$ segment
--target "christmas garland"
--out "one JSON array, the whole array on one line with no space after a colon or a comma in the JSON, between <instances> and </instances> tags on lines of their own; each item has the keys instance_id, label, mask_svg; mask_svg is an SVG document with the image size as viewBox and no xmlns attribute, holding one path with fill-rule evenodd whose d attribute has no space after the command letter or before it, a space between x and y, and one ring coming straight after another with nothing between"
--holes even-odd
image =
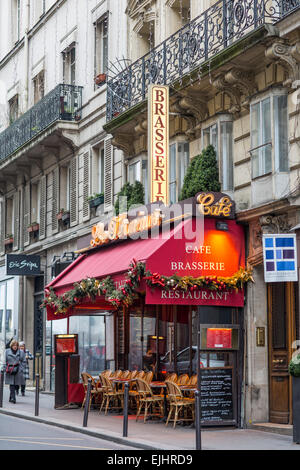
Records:
<instances>
[{"instance_id":1,"label":"christmas garland","mask_svg":"<svg viewBox=\"0 0 300 470\"><path fill-rule=\"evenodd\" d=\"M192 291L205 288L205 289L218 291L227 290L239 290L249 281L253 282L252 273L242 268L231 277L203 276L196 278L189 276L180 277L176 275L170 276L165 276L158 273L152 273L145 270L145 263L133 260L129 268L124 284L120 287L116 288L112 278L110 276L104 279L100 280L93 278L87 278L73 285L73 288L59 297L51 287L41 306L43 308L48 306L55 311L55 314L64 314L71 308L83 302L88 299L94 302L98 296L104 296L106 301L116 307L123 305L131 305L137 297L137 290L142 280L145 279L148 286L154 289L159 288L167 290L173 290Z\"/></svg>"}]
</instances>

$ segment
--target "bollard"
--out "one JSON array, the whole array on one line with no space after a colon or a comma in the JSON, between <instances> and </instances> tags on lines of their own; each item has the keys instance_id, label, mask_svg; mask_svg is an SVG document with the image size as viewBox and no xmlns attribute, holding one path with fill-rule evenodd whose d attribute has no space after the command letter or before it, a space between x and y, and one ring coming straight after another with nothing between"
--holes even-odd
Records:
<instances>
[{"instance_id":1,"label":"bollard","mask_svg":"<svg viewBox=\"0 0 300 470\"><path fill-rule=\"evenodd\" d=\"M201 400L200 393L201 393L198 389L195 393L195 406L196 434L196 450L201 450Z\"/></svg>"},{"instance_id":2,"label":"bollard","mask_svg":"<svg viewBox=\"0 0 300 470\"><path fill-rule=\"evenodd\" d=\"M90 403L91 390L92 382L92 381L89 377L88 381L88 385L87 388L85 405L84 409L83 426L83 427L87 427L88 415Z\"/></svg>"},{"instance_id":3,"label":"bollard","mask_svg":"<svg viewBox=\"0 0 300 470\"><path fill-rule=\"evenodd\" d=\"M129 383L127 382L125 383L124 394L124 404L123 417L124 415L123 422L123 437L127 437L128 435L128 411L129 393Z\"/></svg>"},{"instance_id":4,"label":"bollard","mask_svg":"<svg viewBox=\"0 0 300 470\"><path fill-rule=\"evenodd\" d=\"M35 398L35 416L39 416L39 383L40 375L38 374L36 374L36 381Z\"/></svg>"},{"instance_id":5,"label":"bollard","mask_svg":"<svg viewBox=\"0 0 300 470\"><path fill-rule=\"evenodd\" d=\"M2 368L0 375L0 408L4 407L3 406L3 398L4 382L4 371Z\"/></svg>"}]
</instances>

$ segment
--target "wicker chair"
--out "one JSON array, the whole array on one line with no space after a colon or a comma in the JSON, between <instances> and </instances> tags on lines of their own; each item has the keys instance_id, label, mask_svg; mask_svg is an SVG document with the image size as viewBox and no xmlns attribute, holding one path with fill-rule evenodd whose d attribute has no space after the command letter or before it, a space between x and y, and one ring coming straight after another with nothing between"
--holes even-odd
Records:
<instances>
[{"instance_id":1,"label":"wicker chair","mask_svg":"<svg viewBox=\"0 0 300 470\"><path fill-rule=\"evenodd\" d=\"M183 374L179 376L176 382L178 386L179 385L187 385L189 381L189 377L188 374Z\"/></svg>"},{"instance_id":2,"label":"wicker chair","mask_svg":"<svg viewBox=\"0 0 300 470\"><path fill-rule=\"evenodd\" d=\"M143 379L144 380L149 384L152 382L153 378L153 371L150 371L146 373Z\"/></svg>"},{"instance_id":3,"label":"wicker chair","mask_svg":"<svg viewBox=\"0 0 300 470\"><path fill-rule=\"evenodd\" d=\"M128 370L124 371L123 371L120 377L120 378L125 379L130 379L131 375L131 372Z\"/></svg>"},{"instance_id":4,"label":"wicker chair","mask_svg":"<svg viewBox=\"0 0 300 470\"><path fill-rule=\"evenodd\" d=\"M170 381L166 381L167 390L168 394L168 398L170 406L168 417L166 423L166 427L171 419L171 417L174 410L174 429L178 420L183 421L194 421L194 408L195 398L185 398L182 393L178 385ZM190 411L190 417L188 414ZM180 416L181 413L184 416Z\"/></svg>"},{"instance_id":5,"label":"wicker chair","mask_svg":"<svg viewBox=\"0 0 300 470\"><path fill-rule=\"evenodd\" d=\"M167 373L166 380L167 381L176 382L178 378L176 373L169 373L168 375Z\"/></svg>"},{"instance_id":6,"label":"wicker chair","mask_svg":"<svg viewBox=\"0 0 300 470\"><path fill-rule=\"evenodd\" d=\"M197 384L197 375L192 375L189 380L187 384L189 385L196 386Z\"/></svg>"},{"instance_id":7,"label":"wicker chair","mask_svg":"<svg viewBox=\"0 0 300 470\"><path fill-rule=\"evenodd\" d=\"M108 370L104 370L102 373L102 375L105 375L107 377L111 376L112 372L110 369L106 369Z\"/></svg>"},{"instance_id":8,"label":"wicker chair","mask_svg":"<svg viewBox=\"0 0 300 470\"><path fill-rule=\"evenodd\" d=\"M81 373L82 382L84 389L85 394L84 399L82 404L82 408L84 408L86 400L87 395L88 383L88 379L91 379L91 386L92 384L89 402L89 411L90 409L91 404L93 397L96 403L97 402L98 402L99 397L101 397L103 390L101 386L97 383L95 381L93 377L89 374L85 372Z\"/></svg>"},{"instance_id":9,"label":"wicker chair","mask_svg":"<svg viewBox=\"0 0 300 470\"><path fill-rule=\"evenodd\" d=\"M141 413L142 408L144 407L144 423L146 422L147 416L163 416L164 412L163 407L163 396L159 395L154 395L148 383L145 380L137 378L136 381L137 385L137 389L139 396L139 402L137 415L135 420L137 421ZM158 407L159 412L154 414L154 408ZM152 413L149 414L148 411L151 406L152 408Z\"/></svg>"},{"instance_id":10,"label":"wicker chair","mask_svg":"<svg viewBox=\"0 0 300 470\"><path fill-rule=\"evenodd\" d=\"M103 385L103 398L99 412L101 412L104 405L105 405L105 415L107 414L108 408L113 409L119 409L123 408L124 394L123 390L117 390L114 386L114 385L106 376L100 375L101 381ZM111 401L113 401L113 405L111 408L110 405ZM120 401L121 405L119 407L119 403Z\"/></svg>"},{"instance_id":11,"label":"wicker chair","mask_svg":"<svg viewBox=\"0 0 300 470\"><path fill-rule=\"evenodd\" d=\"M143 379L145 376L145 372L143 371L134 371L138 373L136 373L134 378L135 380L131 382L130 381L129 394L129 405L131 409L138 409L139 399L139 395L137 389L136 379L141 378L139 379Z\"/></svg>"}]
</instances>

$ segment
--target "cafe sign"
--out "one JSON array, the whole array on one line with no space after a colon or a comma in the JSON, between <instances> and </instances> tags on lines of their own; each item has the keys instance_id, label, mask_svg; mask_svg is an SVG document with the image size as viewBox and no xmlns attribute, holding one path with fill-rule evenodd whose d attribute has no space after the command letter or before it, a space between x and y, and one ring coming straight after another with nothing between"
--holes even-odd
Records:
<instances>
[{"instance_id":1,"label":"cafe sign","mask_svg":"<svg viewBox=\"0 0 300 470\"><path fill-rule=\"evenodd\" d=\"M36 276L41 275L40 268L40 255L6 254L6 275L23 276Z\"/></svg>"},{"instance_id":2,"label":"cafe sign","mask_svg":"<svg viewBox=\"0 0 300 470\"><path fill-rule=\"evenodd\" d=\"M198 207L198 212L204 216L209 217L218 217L228 219L235 219L235 203L228 195L221 193L209 192L211 193L201 193L196 196Z\"/></svg>"},{"instance_id":3,"label":"cafe sign","mask_svg":"<svg viewBox=\"0 0 300 470\"><path fill-rule=\"evenodd\" d=\"M169 88L165 86L152 85L149 87L148 118L149 127L148 129L149 143L148 147L149 151L150 171L150 176L151 202L163 202L166 207L169 203Z\"/></svg>"}]
</instances>

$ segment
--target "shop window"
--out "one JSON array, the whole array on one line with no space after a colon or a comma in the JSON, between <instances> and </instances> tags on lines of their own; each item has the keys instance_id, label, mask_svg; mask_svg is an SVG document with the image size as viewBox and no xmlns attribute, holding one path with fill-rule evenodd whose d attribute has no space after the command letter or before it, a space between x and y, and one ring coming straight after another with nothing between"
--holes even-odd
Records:
<instances>
[{"instance_id":1,"label":"shop window","mask_svg":"<svg viewBox=\"0 0 300 470\"><path fill-rule=\"evenodd\" d=\"M252 165L252 179L272 172L274 167L275 172L287 172L289 167L288 164L288 121L287 94L271 96L251 105L251 150L250 150Z\"/></svg>"},{"instance_id":2,"label":"shop window","mask_svg":"<svg viewBox=\"0 0 300 470\"><path fill-rule=\"evenodd\" d=\"M19 102L18 95L16 95L8 102L9 108L9 123L10 125L19 118Z\"/></svg>"},{"instance_id":3,"label":"shop window","mask_svg":"<svg viewBox=\"0 0 300 470\"><path fill-rule=\"evenodd\" d=\"M63 83L74 85L76 84L76 50L75 45L71 45L67 50L62 53L63 55Z\"/></svg>"},{"instance_id":4,"label":"shop window","mask_svg":"<svg viewBox=\"0 0 300 470\"><path fill-rule=\"evenodd\" d=\"M95 77L99 74L107 73L108 67L108 16L106 15L98 20L95 24Z\"/></svg>"},{"instance_id":5,"label":"shop window","mask_svg":"<svg viewBox=\"0 0 300 470\"><path fill-rule=\"evenodd\" d=\"M230 117L221 119L216 123L202 130L202 148L204 149L209 145L213 145L216 152L219 169L220 180L223 192L233 190L234 181L233 180L233 124Z\"/></svg>"},{"instance_id":6,"label":"shop window","mask_svg":"<svg viewBox=\"0 0 300 470\"><path fill-rule=\"evenodd\" d=\"M174 203L178 201L178 197L182 188L185 175L190 161L189 154L189 144L184 142L178 142L170 145L170 163L169 178L169 182L170 204Z\"/></svg>"},{"instance_id":7,"label":"shop window","mask_svg":"<svg viewBox=\"0 0 300 470\"><path fill-rule=\"evenodd\" d=\"M33 79L34 95L34 104L35 104L41 100L44 96L44 71L42 70L41 72L36 75Z\"/></svg>"}]
</instances>

